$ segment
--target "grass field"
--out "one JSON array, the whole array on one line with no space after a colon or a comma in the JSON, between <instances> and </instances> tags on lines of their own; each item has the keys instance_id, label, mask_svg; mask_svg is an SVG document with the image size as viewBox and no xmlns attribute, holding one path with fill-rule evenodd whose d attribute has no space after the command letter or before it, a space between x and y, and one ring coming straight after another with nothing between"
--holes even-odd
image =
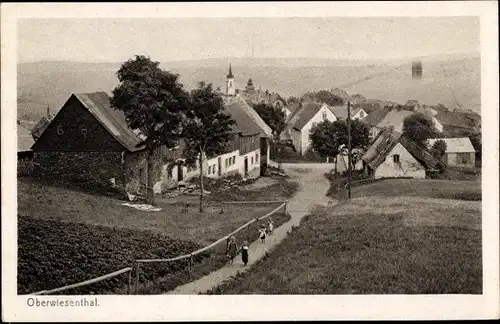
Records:
<instances>
[{"instance_id":1,"label":"grass field","mask_svg":"<svg viewBox=\"0 0 500 324\"><path fill-rule=\"evenodd\" d=\"M139 258L167 258L191 252L226 235L251 219L262 216L276 208L279 204L257 205L228 205L224 207L224 213L220 214L220 208L208 204L204 213L199 213L197 207L192 205L188 213L182 213L182 205L170 199L157 198L157 203L163 210L158 212L145 212L121 205L123 201L108 197L90 194L58 187L44 185L36 181L20 178L18 182L18 250L19 254L18 293L29 293L35 291L55 288L97 277L131 265L133 260ZM165 265L146 265L141 274L142 293L160 293L173 288L190 280L187 275L185 262L176 262ZM192 279L216 269L226 262L222 247L218 247L196 258L195 272ZM125 293L127 274L118 278L67 293ZM295 184L288 185L285 180L281 180L273 187L276 194L290 195L296 188ZM261 190L252 190L250 196L257 198L269 200L268 187ZM278 213L272 216L277 226L289 220L289 215Z\"/></svg>"},{"instance_id":2,"label":"grass field","mask_svg":"<svg viewBox=\"0 0 500 324\"><path fill-rule=\"evenodd\" d=\"M300 227L296 229L273 251L246 274L213 290L210 294L482 294L481 201L454 199L442 199L443 195L458 197L463 195L453 195L454 191L480 195L480 186L458 182L442 183L440 193L429 191L430 182L417 180L411 182L391 180L375 183L358 188L351 203L344 202L336 206L318 209L303 220ZM428 197L433 195L441 198Z\"/></svg>"},{"instance_id":3,"label":"grass field","mask_svg":"<svg viewBox=\"0 0 500 324\"><path fill-rule=\"evenodd\" d=\"M411 179L385 179L362 185L353 185L351 192L353 197L376 196L380 195L387 196L414 196L435 198L454 199L476 201L480 201L482 197L481 192L481 183L477 181L462 181L440 180L433 180L427 179L423 180ZM335 197L341 197L345 196L345 190L335 191L334 188L330 188L330 196Z\"/></svg>"}]
</instances>

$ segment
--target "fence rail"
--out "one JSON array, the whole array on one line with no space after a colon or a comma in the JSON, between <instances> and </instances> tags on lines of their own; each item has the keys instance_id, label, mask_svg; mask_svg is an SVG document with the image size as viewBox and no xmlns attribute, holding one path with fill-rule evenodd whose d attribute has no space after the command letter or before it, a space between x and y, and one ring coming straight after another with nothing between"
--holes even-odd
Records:
<instances>
[{"instance_id":1,"label":"fence rail","mask_svg":"<svg viewBox=\"0 0 500 324\"><path fill-rule=\"evenodd\" d=\"M110 279L117 276L128 272L128 279L127 294L131 294L132 284L132 272L135 271L135 275L134 292L138 291L140 263L150 263L173 262L185 259L190 259L188 271L191 273L193 262L193 257L210 249L225 241L230 237L247 228L252 224L271 216L283 207L286 214L286 207L289 201L265 201L243 202L224 202L224 204L239 203L281 203L279 206L267 214L249 221L234 231L209 245L199 249L191 253L167 259L143 259L135 260L133 267L129 267L95 278L81 282L49 290L45 290L32 293L32 295L45 295L90 285L101 281Z\"/></svg>"},{"instance_id":2,"label":"fence rail","mask_svg":"<svg viewBox=\"0 0 500 324\"><path fill-rule=\"evenodd\" d=\"M132 271L132 270L131 266L126 268L122 269L96 278L81 282L69 285L62 287L49 290L45 290L34 293L32 294L35 295L43 295L50 294L67 290L85 286L105 280L115 277L124 273ZM128 289L130 291L131 278L129 276L129 280Z\"/></svg>"}]
</instances>

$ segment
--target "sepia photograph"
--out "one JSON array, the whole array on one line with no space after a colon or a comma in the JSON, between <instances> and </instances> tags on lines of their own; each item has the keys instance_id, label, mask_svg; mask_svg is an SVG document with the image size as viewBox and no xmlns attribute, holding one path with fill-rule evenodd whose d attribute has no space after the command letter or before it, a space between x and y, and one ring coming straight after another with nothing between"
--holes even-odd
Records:
<instances>
[{"instance_id":1,"label":"sepia photograph","mask_svg":"<svg viewBox=\"0 0 500 324\"><path fill-rule=\"evenodd\" d=\"M105 317L95 314L95 320L165 320L191 318L189 296L208 309L217 296L226 298L212 319L250 319L241 309L252 297L274 298L282 313L287 308L285 298L294 298L294 308L320 297L373 298L368 313L379 295L403 298L431 295L443 303L457 295L462 303L450 309L485 306L484 316L498 317L498 19L491 14L499 5L485 0L473 14L470 2L445 3L447 7L464 4L463 14L379 14L392 3L377 3L378 14L321 13L321 7L349 6L345 3L313 3L311 15L293 14L308 4L286 3L199 4L214 15L193 15L194 4L169 4L187 14L175 16L164 3L164 16L145 10L117 15L118 3L95 15L105 4L81 4L82 16L68 13L75 5L66 4L38 16L18 15L10 19L14 48L7 53L2 40L2 57L9 56L12 80L4 78L4 58L2 64L2 99L2 175L11 174L8 192L2 179L2 197L16 205L2 212L2 235L8 218L9 239L2 239L2 256L9 248L9 260L2 258L2 272L9 266L9 290L30 318L47 311L107 312ZM175 298L186 304L178 315L142 315L132 298L141 298L141 305L167 303L169 311L175 310ZM495 46L486 46L488 27L496 35ZM135 307L135 316L111 317L112 308L131 315ZM9 309L10 320L20 319L23 314ZM263 319L256 304L250 307L256 319ZM233 6L237 12L226 15L218 9ZM6 131L7 120L17 132L17 138ZM370 6L359 2L352 5L367 12ZM17 160L9 149L17 145ZM4 154L11 157L6 171ZM113 298L131 302L113 304Z\"/></svg>"}]
</instances>

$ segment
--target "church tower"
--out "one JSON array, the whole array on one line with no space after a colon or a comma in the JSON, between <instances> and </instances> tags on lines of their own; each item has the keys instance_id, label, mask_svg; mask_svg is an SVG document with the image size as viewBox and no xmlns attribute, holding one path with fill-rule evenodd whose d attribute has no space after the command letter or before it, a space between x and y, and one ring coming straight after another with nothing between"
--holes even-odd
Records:
<instances>
[{"instance_id":1,"label":"church tower","mask_svg":"<svg viewBox=\"0 0 500 324\"><path fill-rule=\"evenodd\" d=\"M235 94L235 87L234 76L232 72L231 65L230 63L229 66L229 73L227 74L226 87L226 94L230 96L234 96Z\"/></svg>"}]
</instances>

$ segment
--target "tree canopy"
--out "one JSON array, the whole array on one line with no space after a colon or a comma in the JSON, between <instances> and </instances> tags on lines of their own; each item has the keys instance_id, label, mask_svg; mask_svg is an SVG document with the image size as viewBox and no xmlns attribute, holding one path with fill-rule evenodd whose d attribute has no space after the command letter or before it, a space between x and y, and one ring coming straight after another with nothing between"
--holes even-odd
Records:
<instances>
[{"instance_id":1,"label":"tree canopy","mask_svg":"<svg viewBox=\"0 0 500 324\"><path fill-rule=\"evenodd\" d=\"M184 153L187 165L195 165L198 161L200 174L200 185L201 189L200 198L200 211L203 211L203 164L206 158L224 153L228 145L233 138L232 130L232 126L235 122L230 115L228 115L224 109L224 103L222 97L217 92L213 90L212 84L208 84L200 82L198 88L192 90L190 94L190 107L185 115L182 135L186 145Z\"/></svg>"},{"instance_id":2,"label":"tree canopy","mask_svg":"<svg viewBox=\"0 0 500 324\"><path fill-rule=\"evenodd\" d=\"M264 103L254 104L253 107L254 109L268 126L272 129L273 134L277 139L285 129L286 123L285 124L286 117L285 112L281 108L272 106Z\"/></svg>"},{"instance_id":3,"label":"tree canopy","mask_svg":"<svg viewBox=\"0 0 500 324\"><path fill-rule=\"evenodd\" d=\"M319 90L321 91L313 92L309 92L304 95L304 97L308 97L313 100L324 102L329 105L332 106L336 106L343 105L345 100L329 91L325 90Z\"/></svg>"},{"instance_id":4,"label":"tree canopy","mask_svg":"<svg viewBox=\"0 0 500 324\"><path fill-rule=\"evenodd\" d=\"M339 120L332 122L326 120L317 124L311 131L310 137L312 144L312 148L322 156L325 157L335 157L346 149L348 144L348 135L347 120ZM358 153L352 155L352 161L354 165L359 158L359 155L366 150L370 142L370 131L368 126L360 120L351 120L351 146L353 153L358 152Z\"/></svg>"},{"instance_id":5,"label":"tree canopy","mask_svg":"<svg viewBox=\"0 0 500 324\"><path fill-rule=\"evenodd\" d=\"M445 155L447 147L447 145L445 141L441 139L435 141L430 150L431 153L436 159L441 160L441 158Z\"/></svg>"},{"instance_id":6,"label":"tree canopy","mask_svg":"<svg viewBox=\"0 0 500 324\"><path fill-rule=\"evenodd\" d=\"M110 101L111 106L124 112L128 124L131 129L138 130L144 135L139 145L145 147L148 152L148 170L152 170L152 156L155 148L165 144L168 148L174 147L180 138L182 126L182 116L188 106L189 96L178 81L178 75L161 69L158 62L152 61L148 56L138 55L123 63L117 73L119 84L112 92L112 97ZM148 172L147 189L147 199L148 203L153 203L153 182L152 173Z\"/></svg>"},{"instance_id":7,"label":"tree canopy","mask_svg":"<svg viewBox=\"0 0 500 324\"><path fill-rule=\"evenodd\" d=\"M405 118L403 122L403 134L405 135L416 143L421 145L426 146L427 140L434 137L438 136L438 133L435 129L433 125L432 119L428 116L422 113L415 113Z\"/></svg>"}]
</instances>

